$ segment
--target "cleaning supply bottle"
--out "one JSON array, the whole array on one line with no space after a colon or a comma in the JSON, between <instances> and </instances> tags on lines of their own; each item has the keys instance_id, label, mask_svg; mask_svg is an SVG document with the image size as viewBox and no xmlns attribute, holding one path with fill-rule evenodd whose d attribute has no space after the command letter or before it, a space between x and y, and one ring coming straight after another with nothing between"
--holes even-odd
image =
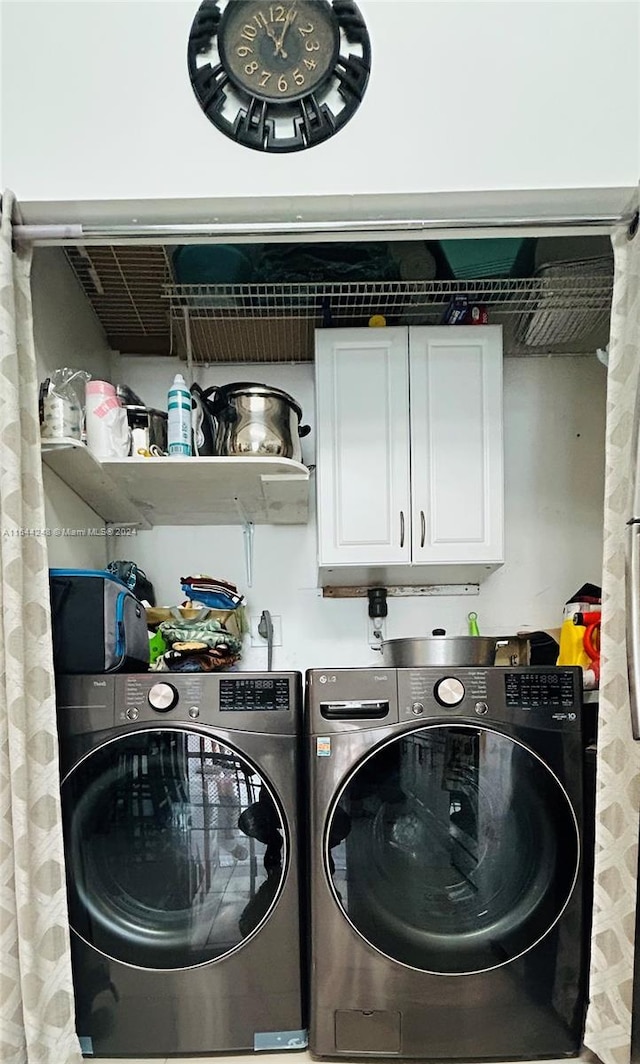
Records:
<instances>
[{"instance_id":1,"label":"cleaning supply bottle","mask_svg":"<svg viewBox=\"0 0 640 1064\"><path fill-rule=\"evenodd\" d=\"M192 407L191 394L181 373L177 373L168 392L168 450L169 456L191 456L192 452L191 435L191 417Z\"/></svg>"},{"instance_id":2,"label":"cleaning supply bottle","mask_svg":"<svg viewBox=\"0 0 640 1064\"><path fill-rule=\"evenodd\" d=\"M573 666L581 666L585 670L591 668L591 660L584 644L586 625L579 622L587 611L599 611L600 608L592 604L573 601L566 604L563 611L563 620L560 633L558 658L556 664L560 666L568 665ZM574 620L575 616L580 617L577 624Z\"/></svg>"},{"instance_id":3,"label":"cleaning supply bottle","mask_svg":"<svg viewBox=\"0 0 640 1064\"><path fill-rule=\"evenodd\" d=\"M579 612L574 615L574 625L584 631L583 640L583 647L590 660L590 668L583 668L583 683L586 690L598 688L600 680L600 638L601 610L599 606L593 610L585 612Z\"/></svg>"}]
</instances>

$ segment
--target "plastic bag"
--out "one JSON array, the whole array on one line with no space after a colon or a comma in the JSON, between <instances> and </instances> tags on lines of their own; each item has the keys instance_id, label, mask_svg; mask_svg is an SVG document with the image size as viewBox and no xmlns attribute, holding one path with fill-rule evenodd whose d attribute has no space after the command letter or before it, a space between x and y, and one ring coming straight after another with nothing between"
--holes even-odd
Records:
<instances>
[{"instance_id":1,"label":"plastic bag","mask_svg":"<svg viewBox=\"0 0 640 1064\"><path fill-rule=\"evenodd\" d=\"M40 385L39 394L39 418L41 429L42 439L70 439L81 440L84 420L85 392L86 384L91 375L85 371L65 367L54 370Z\"/></svg>"}]
</instances>

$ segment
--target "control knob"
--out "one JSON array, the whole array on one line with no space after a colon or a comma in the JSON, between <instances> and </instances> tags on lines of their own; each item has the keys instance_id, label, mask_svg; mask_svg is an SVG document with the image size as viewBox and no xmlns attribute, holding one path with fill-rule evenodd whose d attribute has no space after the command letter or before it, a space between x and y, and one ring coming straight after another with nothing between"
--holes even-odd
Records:
<instances>
[{"instance_id":1,"label":"control knob","mask_svg":"<svg viewBox=\"0 0 640 1064\"><path fill-rule=\"evenodd\" d=\"M440 705L447 707L455 707L461 703L465 694L465 689L461 681L454 677L447 677L437 682L434 691L435 696Z\"/></svg>"},{"instance_id":2,"label":"control knob","mask_svg":"<svg viewBox=\"0 0 640 1064\"><path fill-rule=\"evenodd\" d=\"M178 692L171 684L164 682L153 684L148 693L148 699L149 703L153 709L159 712L168 712L178 703Z\"/></svg>"}]
</instances>

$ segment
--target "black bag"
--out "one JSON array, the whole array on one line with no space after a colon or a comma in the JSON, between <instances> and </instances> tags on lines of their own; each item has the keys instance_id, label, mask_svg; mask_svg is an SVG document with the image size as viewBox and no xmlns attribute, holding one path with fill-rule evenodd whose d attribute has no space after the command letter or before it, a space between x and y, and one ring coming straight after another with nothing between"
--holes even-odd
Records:
<instances>
[{"instance_id":1,"label":"black bag","mask_svg":"<svg viewBox=\"0 0 640 1064\"><path fill-rule=\"evenodd\" d=\"M153 586L145 572L132 561L117 560L109 563L106 567L106 571L117 577L124 583L140 602L147 602L149 606L155 606L155 594Z\"/></svg>"},{"instance_id":2,"label":"black bag","mask_svg":"<svg viewBox=\"0 0 640 1064\"><path fill-rule=\"evenodd\" d=\"M149 670L149 642L145 610L133 593L115 576L104 571L73 569L50 569L50 584L54 661L55 672L59 674L96 674L120 671L139 672Z\"/></svg>"}]
</instances>

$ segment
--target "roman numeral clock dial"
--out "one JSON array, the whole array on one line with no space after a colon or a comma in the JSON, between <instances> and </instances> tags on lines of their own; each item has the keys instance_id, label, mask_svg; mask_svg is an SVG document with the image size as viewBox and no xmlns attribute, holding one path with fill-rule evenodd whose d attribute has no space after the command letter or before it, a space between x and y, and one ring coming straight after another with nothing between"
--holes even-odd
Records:
<instances>
[{"instance_id":1,"label":"roman numeral clock dial","mask_svg":"<svg viewBox=\"0 0 640 1064\"><path fill-rule=\"evenodd\" d=\"M194 20L188 42L188 69L194 93L207 118L226 135L249 148L270 152L290 152L306 149L336 134L355 113L366 90L372 54L367 29L357 5L347 0L293 0L279 5L257 0L203 0Z\"/></svg>"}]
</instances>

